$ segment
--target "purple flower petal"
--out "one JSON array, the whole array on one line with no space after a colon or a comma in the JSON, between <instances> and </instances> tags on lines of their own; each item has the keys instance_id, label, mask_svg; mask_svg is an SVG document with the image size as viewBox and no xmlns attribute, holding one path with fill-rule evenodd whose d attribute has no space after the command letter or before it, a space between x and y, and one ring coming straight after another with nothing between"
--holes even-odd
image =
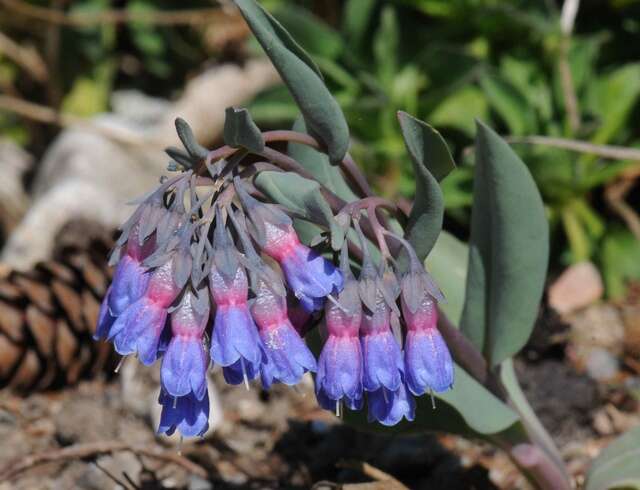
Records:
<instances>
[{"instance_id":1,"label":"purple flower petal","mask_svg":"<svg viewBox=\"0 0 640 490\"><path fill-rule=\"evenodd\" d=\"M143 297L128 308L122 315L118 317L111 330L111 334L115 337L114 343L116 351L122 355L137 354L141 362L146 365L150 365L157 360L159 339L167 318L167 310L147 298Z\"/></svg>"},{"instance_id":2,"label":"purple flower petal","mask_svg":"<svg viewBox=\"0 0 640 490\"><path fill-rule=\"evenodd\" d=\"M391 331L387 330L381 332L371 333L360 337L362 349L362 353L364 365L363 378L363 385L365 390L370 391L376 391L383 387L392 392L397 390L401 383L401 378L400 374L403 369L403 360L400 348Z\"/></svg>"},{"instance_id":3,"label":"purple flower petal","mask_svg":"<svg viewBox=\"0 0 640 490\"><path fill-rule=\"evenodd\" d=\"M407 333L405 345L405 368L407 384L412 393L416 395L421 395L429 390L440 392L450 389L454 381L454 375L453 362L449 351L439 331L435 327L423 330L411 331Z\"/></svg>"},{"instance_id":4,"label":"purple flower petal","mask_svg":"<svg viewBox=\"0 0 640 490\"><path fill-rule=\"evenodd\" d=\"M101 304L100 308L95 332L93 336L94 340L104 339L110 337L111 329L116 319L116 316L112 315L108 304L111 287L109 287Z\"/></svg>"},{"instance_id":5,"label":"purple flower petal","mask_svg":"<svg viewBox=\"0 0 640 490\"><path fill-rule=\"evenodd\" d=\"M140 263L127 254L119 262L115 271L113 281L108 294L108 301L111 312L114 316L118 316L123 313L125 309L143 296L148 286L151 275L147 273Z\"/></svg>"},{"instance_id":6,"label":"purple flower petal","mask_svg":"<svg viewBox=\"0 0 640 490\"><path fill-rule=\"evenodd\" d=\"M313 355L287 319L276 325L271 325L259 331L266 351L267 361L262 370L262 381L267 389L275 380L288 385L293 385L298 383L305 372L310 371L314 373L317 369L317 364Z\"/></svg>"},{"instance_id":7,"label":"purple flower petal","mask_svg":"<svg viewBox=\"0 0 640 490\"><path fill-rule=\"evenodd\" d=\"M330 336L323 348L318 361L318 370L316 378L316 393L332 401L331 405L335 406L335 402L344 398L353 400L362 398L363 380L361 347L357 337L342 337Z\"/></svg>"},{"instance_id":8,"label":"purple flower petal","mask_svg":"<svg viewBox=\"0 0 640 490\"><path fill-rule=\"evenodd\" d=\"M200 338L179 336L172 339L166 352L162 363L161 372L162 385L169 395L180 397L193 392L198 400L202 399L206 390L206 373L209 360Z\"/></svg>"},{"instance_id":9,"label":"purple flower petal","mask_svg":"<svg viewBox=\"0 0 640 490\"><path fill-rule=\"evenodd\" d=\"M224 367L234 364L242 357L247 365L252 365L252 369L257 371L263 359L263 354L257 328L245 304L217 307L215 318L211 346L211 356L215 363Z\"/></svg>"},{"instance_id":10,"label":"purple flower petal","mask_svg":"<svg viewBox=\"0 0 640 490\"><path fill-rule=\"evenodd\" d=\"M391 391L384 388L368 393L367 397L368 403L368 418L369 422L377 421L386 426L391 426L395 425L405 418L409 421L415 420L415 400L402 382L397 391Z\"/></svg>"},{"instance_id":11,"label":"purple flower petal","mask_svg":"<svg viewBox=\"0 0 640 490\"><path fill-rule=\"evenodd\" d=\"M318 403L322 408L335 412L336 410L337 404L342 403L352 410L361 410L364 405L364 398L361 392L360 398L355 398L343 397L340 401L330 398L322 391L317 391L316 396Z\"/></svg>"},{"instance_id":12,"label":"purple flower petal","mask_svg":"<svg viewBox=\"0 0 640 490\"><path fill-rule=\"evenodd\" d=\"M173 397L162 391L158 400L162 406L162 410L158 433L164 433L171 436L177 429L184 437L200 436L204 435L208 429L209 425L208 421L209 415L209 399L208 394L205 390L204 396L200 400L192 394L181 397Z\"/></svg>"},{"instance_id":13,"label":"purple flower petal","mask_svg":"<svg viewBox=\"0 0 640 490\"><path fill-rule=\"evenodd\" d=\"M245 382L245 375L246 377L246 381L254 380L260 373L260 364L253 364L245 362L243 358L241 358L233 364L222 368L225 380L228 384L235 385L241 384Z\"/></svg>"},{"instance_id":14,"label":"purple flower petal","mask_svg":"<svg viewBox=\"0 0 640 490\"><path fill-rule=\"evenodd\" d=\"M324 303L321 299L334 292L339 292L343 286L342 273L329 261L314 251L299 242L289 254L282 256L280 263L290 288L308 311L320 309Z\"/></svg>"}]
</instances>

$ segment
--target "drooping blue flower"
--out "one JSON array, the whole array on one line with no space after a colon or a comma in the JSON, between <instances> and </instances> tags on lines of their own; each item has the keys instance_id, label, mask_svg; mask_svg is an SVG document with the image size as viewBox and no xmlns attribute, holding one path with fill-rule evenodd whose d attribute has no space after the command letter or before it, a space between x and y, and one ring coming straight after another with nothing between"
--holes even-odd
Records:
<instances>
[{"instance_id":1,"label":"drooping blue flower","mask_svg":"<svg viewBox=\"0 0 640 490\"><path fill-rule=\"evenodd\" d=\"M368 415L369 422L377 421L386 426L392 426L397 424L404 418L409 421L415 420L415 401L412 395L407 389L404 383L401 383L398 389L394 391L383 388L367 393Z\"/></svg>"},{"instance_id":2,"label":"drooping blue flower","mask_svg":"<svg viewBox=\"0 0 640 490\"><path fill-rule=\"evenodd\" d=\"M339 403L343 401L350 409L356 409L362 406L363 394L363 362L360 341L358 336L362 317L362 311L357 284L350 271L346 245L343 249L341 265L344 278L344 289L338 294L337 303L327 302L325 306L325 320L328 338L323 348L318 361L318 370L316 378L316 395L321 406L329 410L336 410L339 414Z\"/></svg>"},{"instance_id":3,"label":"drooping blue flower","mask_svg":"<svg viewBox=\"0 0 640 490\"><path fill-rule=\"evenodd\" d=\"M119 261L115 271L112 283L109 287L101 305L94 340L114 337L111 330L116 318L122 314L128 307L144 296L147 289L151 275L142 264L142 259L150 252L155 244L154 236L149 238L140 245L138 238L139 225L135 225L128 234L129 239L126 243L126 253Z\"/></svg>"},{"instance_id":4,"label":"drooping blue flower","mask_svg":"<svg viewBox=\"0 0 640 490\"><path fill-rule=\"evenodd\" d=\"M278 261L284 273L288 286L307 311L313 311L321 309L324 304L324 299L330 294L340 292L343 287L343 280L341 271L330 262L315 251L302 244L292 226L280 227L268 223L264 225L266 239L263 251L273 258Z\"/></svg>"},{"instance_id":5,"label":"drooping blue flower","mask_svg":"<svg viewBox=\"0 0 640 490\"><path fill-rule=\"evenodd\" d=\"M122 314L127 307L143 296L148 286L150 276L140 262L127 254L121 258L115 270L108 302L111 313L115 316Z\"/></svg>"},{"instance_id":6,"label":"drooping blue flower","mask_svg":"<svg viewBox=\"0 0 640 490\"><path fill-rule=\"evenodd\" d=\"M152 271L148 286L144 296L128 307L115 321L110 329L109 338L113 338L116 351L122 355L137 354L141 362L146 365L152 364L158 357L158 348L160 339L167 317L167 309L178 295L180 291L174 283L172 275L172 260L169 261Z\"/></svg>"},{"instance_id":7,"label":"drooping blue flower","mask_svg":"<svg viewBox=\"0 0 640 490\"><path fill-rule=\"evenodd\" d=\"M360 331L360 338L364 365L363 378L364 389L368 391L376 391L382 388L392 392L397 391L401 383L401 373L403 369L403 359L400 346L394 336L390 324L390 310L383 297L379 293L376 303L374 312L364 311Z\"/></svg>"},{"instance_id":8,"label":"drooping blue flower","mask_svg":"<svg viewBox=\"0 0 640 490\"><path fill-rule=\"evenodd\" d=\"M201 290L198 295L190 291L185 293L178 307L171 313L171 327L173 335L162 361L161 374L162 385L170 396L184 396L192 392L199 399L203 398L206 387L206 374L209 362L208 354L203 345L203 335L209 316L209 301L207 291Z\"/></svg>"},{"instance_id":9,"label":"drooping blue flower","mask_svg":"<svg viewBox=\"0 0 640 490\"><path fill-rule=\"evenodd\" d=\"M162 407L161 418L157 432L172 435L177 429L181 435L186 437L201 436L205 434L209 427L209 401L208 392L205 390L204 394L200 400L192 393L182 397L173 397L162 389L158 400Z\"/></svg>"},{"instance_id":10,"label":"drooping blue flower","mask_svg":"<svg viewBox=\"0 0 640 490\"><path fill-rule=\"evenodd\" d=\"M275 294L262 280L256 292L256 298L251 309L253 317L258 327L266 355L266 363L262 364L261 380L266 389L274 382L281 382L288 385L296 385L307 371L316 372L317 364L313 355L291 323L287 314L286 299Z\"/></svg>"},{"instance_id":11,"label":"drooping blue flower","mask_svg":"<svg viewBox=\"0 0 640 490\"><path fill-rule=\"evenodd\" d=\"M403 298L402 303L403 314L407 328L405 344L405 372L408 387L414 395L421 395L428 391L441 392L450 389L454 381L454 373L453 362L448 348L437 327L437 310L434 298L429 294L424 292L412 311Z\"/></svg>"},{"instance_id":12,"label":"drooping blue flower","mask_svg":"<svg viewBox=\"0 0 640 490\"><path fill-rule=\"evenodd\" d=\"M212 298L216 305L216 310L211 342L211 356L215 363L221 365L226 379L234 385L256 378L265 359L264 353L256 325L249 312L248 297L248 279L244 267L240 264L237 251L226 229L221 209L216 206L216 226L214 234L213 261L209 276L209 284Z\"/></svg>"},{"instance_id":13,"label":"drooping blue flower","mask_svg":"<svg viewBox=\"0 0 640 490\"><path fill-rule=\"evenodd\" d=\"M217 305L211 342L211 356L215 363L223 367L224 374L232 384L239 384L243 382L245 375L248 380L255 379L260 371L260 367L264 359L264 352L257 328L248 310L248 305ZM239 369L240 377L234 376L234 372Z\"/></svg>"},{"instance_id":14,"label":"drooping blue flower","mask_svg":"<svg viewBox=\"0 0 640 490\"><path fill-rule=\"evenodd\" d=\"M327 410L336 410L336 404L342 401L351 409L361 408L363 396L362 373L362 357L360 345L358 338L330 336L323 348L318 361L318 370L316 378L316 394L319 404Z\"/></svg>"}]
</instances>

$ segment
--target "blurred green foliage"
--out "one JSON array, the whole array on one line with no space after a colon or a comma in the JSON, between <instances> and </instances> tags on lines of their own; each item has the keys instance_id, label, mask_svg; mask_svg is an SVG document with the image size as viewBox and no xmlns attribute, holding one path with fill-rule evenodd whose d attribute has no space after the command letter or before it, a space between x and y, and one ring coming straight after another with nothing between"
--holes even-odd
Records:
<instances>
[{"instance_id":1,"label":"blurred green foliage","mask_svg":"<svg viewBox=\"0 0 640 490\"><path fill-rule=\"evenodd\" d=\"M77 116L89 116L108 110L110 95L115 88L138 89L148 94L169 97L184 86L185 78L200 66L213 52L206 42L203 24L189 25L185 22L165 23L135 21L112 21L105 13L133 13L167 11L178 11L182 9L212 9L212 4L206 0L68 0L14 0L0 6L0 32L24 48L34 51L48 71L45 80L37 80L30 71L0 51L0 92ZM10 113L0 111L0 132L30 147L38 154L50 140L54 129L35 126ZM78 15L83 16L84 22L73 22L68 20ZM55 21L61 17L66 17L67 21Z\"/></svg>"},{"instance_id":2,"label":"blurred green foliage","mask_svg":"<svg viewBox=\"0 0 640 490\"><path fill-rule=\"evenodd\" d=\"M561 3L523 0L508 2L496 0L353 0L334 4L333 16L310 1L305 7L286 1L268 2L275 16L313 56L348 118L354 141L352 152L386 196L410 196L414 185L410 163L405 155L395 111L404 110L428 122L441 131L455 152L460 169L442 182L447 212L446 224L464 236L468 231L473 159L471 146L475 117L487 121L504 135L514 137L537 135L580 140L600 144L640 147L640 125L634 123L640 111L640 1L583 2L571 37L562 34L560 26ZM553 266L592 259L602 267L610 296L623 296L625 280L640 280L640 271L628 264L640 246L623 221L607 204L603 196L608 185L635 175L636 187L633 206L637 201L639 161L604 160L590 155L540 145L520 144L515 146L540 188L553 231ZM250 108L259 124L280 124L294 118L296 111L284 88L276 88L258 98ZM563 62L573 88L567 88L563 75ZM576 101L574 112L567 108L572 96Z\"/></svg>"},{"instance_id":3,"label":"blurred green foliage","mask_svg":"<svg viewBox=\"0 0 640 490\"><path fill-rule=\"evenodd\" d=\"M411 197L415 183L395 113L403 109L439 129L451 147L459 168L442 182L446 207L445 226L463 239L468 237L472 182L474 118L480 118L509 138L537 135L640 148L640 72L640 0L609 0L582 2L570 40L560 31L561 0L266 0L262 2L313 57L345 113L352 132L354 157L366 170L379 191L389 197ZM46 80L38 80L0 51L0 91L36 103L84 117L108 110L112 90L132 87L148 94L171 98L183 88L187 78L212 61L242 61L247 54L259 51L254 39L245 50L243 35L238 38L239 47L221 49L210 42L209 33L225 26L176 25L136 22L102 22L66 26L0 9L0 31L25 48L37 51L49 70ZM615 298L624 295L626 281L640 279L640 272L629 257L638 256L640 245L607 199L607 189L625 179L636 179L628 199L630 208L640 209L639 182L640 162L601 159L594 156L539 145L515 144L516 150L529 167L540 188L552 228L552 265L556 267L583 260L594 260L603 270L608 293ZM28 6L57 10L67 15L110 11L159 12L216 7L208 0L10 0ZM260 127L291 125L298 111L283 85L260 95L249 108ZM55 127L35 124L0 109L0 131L41 154L55 134ZM575 116L567 112L568 94L561 75L563 60L571 76L576 105Z\"/></svg>"}]
</instances>

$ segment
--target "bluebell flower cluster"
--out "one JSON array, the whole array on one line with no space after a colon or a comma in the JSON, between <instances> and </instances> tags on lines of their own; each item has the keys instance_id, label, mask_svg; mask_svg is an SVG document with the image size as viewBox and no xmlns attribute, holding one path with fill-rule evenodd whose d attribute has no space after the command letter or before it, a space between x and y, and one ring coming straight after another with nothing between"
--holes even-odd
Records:
<instances>
[{"instance_id":1,"label":"bluebell flower cluster","mask_svg":"<svg viewBox=\"0 0 640 490\"><path fill-rule=\"evenodd\" d=\"M395 237L405 248L408 267L388 257L373 260L359 223L363 216L357 213L350 215L345 230L352 224L360 240L360 248L350 239L345 239L340 253L303 244L286 209L264 201L251 185L251 179L223 160L207 167L211 176L204 179L190 169L162 182L157 189L139 201L138 207L124 227L111 258L116 270L100 310L95 338L111 341L119 355L135 355L145 366L161 360L161 387L158 401L163 408L158 432L171 434L177 431L184 436L202 436L208 430L209 408L207 373L212 366L219 366L227 383L238 386L259 380L266 390L274 384L297 385L306 373L314 374L317 403L339 415L343 409L360 410L366 406L369 420L390 426L415 417L416 396L448 390L453 384L453 361L437 326L437 304L443 297L406 241ZM317 359L303 339L307 332L322 322L325 340ZM360 251L354 260L349 249Z\"/></svg>"}]
</instances>

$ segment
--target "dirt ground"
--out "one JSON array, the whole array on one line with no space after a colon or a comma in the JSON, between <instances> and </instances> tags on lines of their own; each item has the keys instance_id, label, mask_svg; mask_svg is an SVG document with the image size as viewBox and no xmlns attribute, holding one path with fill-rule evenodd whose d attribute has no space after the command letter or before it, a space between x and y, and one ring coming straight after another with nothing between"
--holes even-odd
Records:
<instances>
[{"instance_id":1,"label":"dirt ground","mask_svg":"<svg viewBox=\"0 0 640 490\"><path fill-rule=\"evenodd\" d=\"M219 372L211 375L218 389L220 409L213 401L213 417L220 420L216 430L203 439L188 442L154 437L158 373L156 368L145 368L130 360L112 380L91 380L63 390L21 396L5 391L0 393L0 490L181 488L193 490L300 488L366 490L393 488L466 489L527 488L527 484L503 452L486 444L445 434L391 437L356 431L316 405L310 380L296 390L281 386L267 393L254 386L250 391L225 385ZM639 408L628 381L637 379L623 361L619 378L609 383L596 382L580 370L567 353L571 351L570 327L556 319L543 316L529 345L515 365L529 400L556 441L579 487L589 461L612 437L639 421Z\"/></svg>"}]
</instances>

